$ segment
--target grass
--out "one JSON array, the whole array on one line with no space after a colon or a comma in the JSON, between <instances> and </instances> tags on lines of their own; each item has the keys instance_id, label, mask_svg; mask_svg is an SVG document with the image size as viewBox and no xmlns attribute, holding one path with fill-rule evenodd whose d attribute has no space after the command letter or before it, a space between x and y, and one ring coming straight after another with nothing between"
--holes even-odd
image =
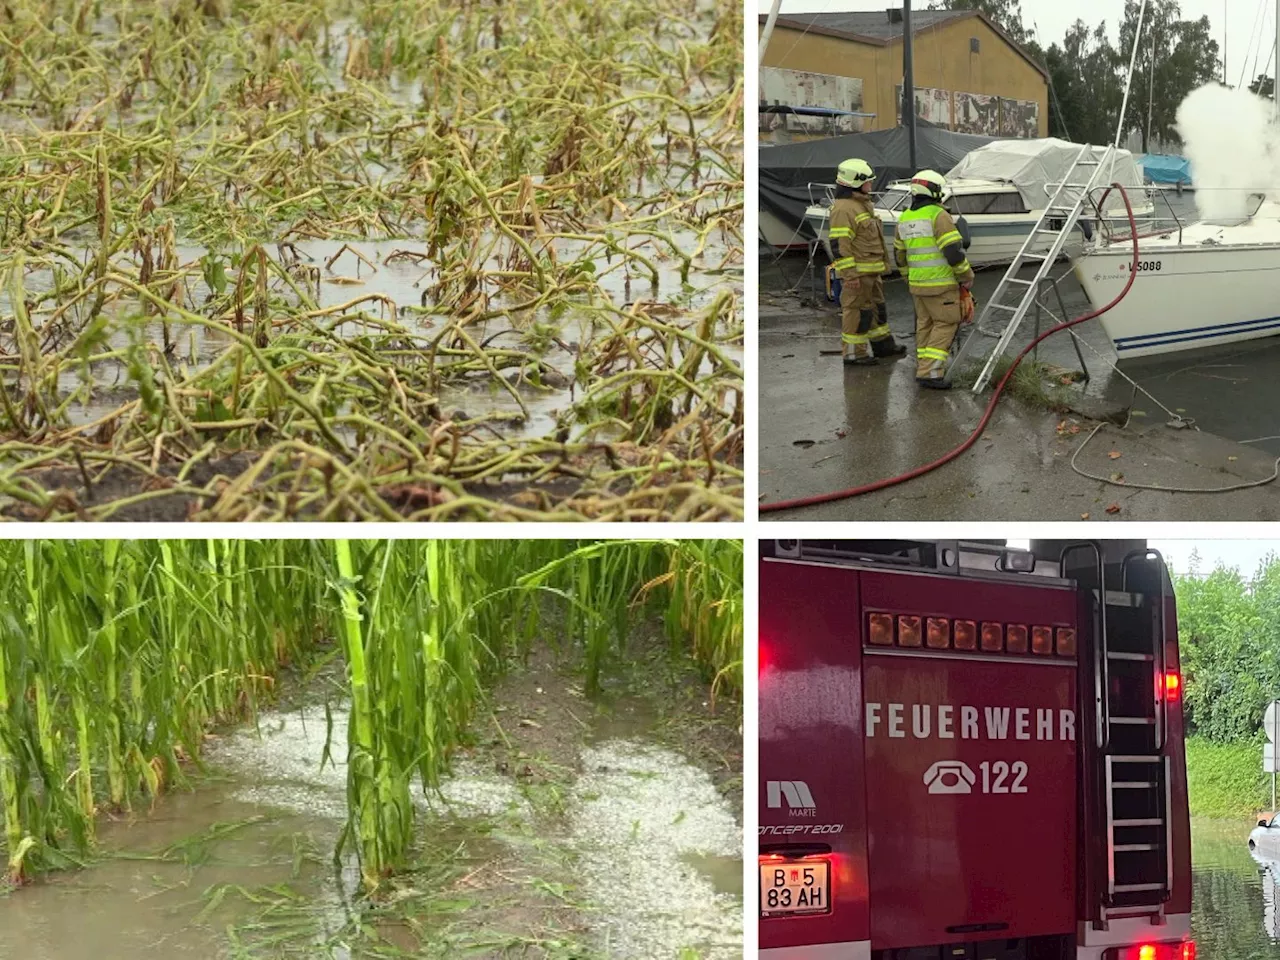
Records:
<instances>
[{"instance_id":1,"label":"grass","mask_svg":"<svg viewBox=\"0 0 1280 960\"><path fill-rule=\"evenodd\" d=\"M1262 772L1261 745L1257 743L1222 744L1195 737L1186 741L1189 805L1191 816L1250 820L1260 811L1270 808L1270 777Z\"/></svg>"},{"instance_id":2,"label":"grass","mask_svg":"<svg viewBox=\"0 0 1280 960\"><path fill-rule=\"evenodd\" d=\"M342 652L351 716L348 756L348 820L337 850L355 850L367 890L404 865L413 837L412 789L434 790L473 718L485 687L532 648L547 593L564 598L570 612L562 651L581 660L592 691L604 666L623 654L631 620L663 610L669 646L698 663L713 693L740 698L742 687L742 544L735 541L303 541L186 540L180 541L0 541L0 589L21 600L0 617L0 782L8 879L15 884L49 870L72 866L94 849L94 819L99 810L130 808L182 782L187 764L200 758L205 736L218 725L254 713L286 664L311 665Z\"/></svg>"},{"instance_id":3,"label":"grass","mask_svg":"<svg viewBox=\"0 0 1280 960\"><path fill-rule=\"evenodd\" d=\"M12 0L0 31L0 506L17 516L98 519L155 515L207 519L734 519L742 516L742 6L729 0L459 4L438 0L207 0L143 6L110 0Z\"/></svg>"},{"instance_id":4,"label":"grass","mask_svg":"<svg viewBox=\"0 0 1280 960\"><path fill-rule=\"evenodd\" d=\"M1025 359L1018 367L1006 388L1007 395L1015 398L1031 409L1058 412L1066 412L1069 408L1069 387L1062 383L1063 372L1057 366ZM952 376L956 386L968 388L974 384L981 369L981 364L975 364L958 371ZM993 369L991 380L993 384L998 383L1008 373L1014 359L1006 356L999 359Z\"/></svg>"}]
</instances>

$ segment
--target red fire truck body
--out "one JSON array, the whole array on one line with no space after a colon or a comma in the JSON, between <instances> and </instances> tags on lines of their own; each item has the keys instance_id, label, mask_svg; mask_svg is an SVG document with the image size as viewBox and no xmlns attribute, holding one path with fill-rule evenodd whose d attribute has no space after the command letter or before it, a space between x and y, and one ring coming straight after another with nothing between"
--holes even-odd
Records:
<instances>
[{"instance_id":1,"label":"red fire truck body","mask_svg":"<svg viewBox=\"0 0 1280 960\"><path fill-rule=\"evenodd\" d=\"M1161 560L1148 551L1109 566L1095 544L1068 548L1060 564L1035 565L1030 554L962 545L775 541L760 562L760 955L779 960L875 957L884 960L1194 960L1190 931L1190 855L1175 608Z\"/></svg>"}]
</instances>

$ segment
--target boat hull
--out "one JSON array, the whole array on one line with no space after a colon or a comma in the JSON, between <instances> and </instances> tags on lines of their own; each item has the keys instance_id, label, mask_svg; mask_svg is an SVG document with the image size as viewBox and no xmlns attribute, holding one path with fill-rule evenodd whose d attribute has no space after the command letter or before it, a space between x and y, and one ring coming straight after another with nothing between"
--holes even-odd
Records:
<instances>
[{"instance_id":1,"label":"boat hull","mask_svg":"<svg viewBox=\"0 0 1280 960\"><path fill-rule=\"evenodd\" d=\"M965 216L972 242L966 250L968 261L976 268L1010 264L1020 251L1028 236L1038 223L1039 213L1003 219L978 215ZM819 238L829 257L835 257L830 245L828 230L828 213L825 207L814 205L806 213L806 221ZM892 215L879 212L887 248L892 249L897 219ZM1065 253L1069 256L1080 251L1083 244L1082 236L1077 230L1068 241ZM1031 252L1046 252L1049 245L1047 241Z\"/></svg>"},{"instance_id":2,"label":"boat hull","mask_svg":"<svg viewBox=\"0 0 1280 960\"><path fill-rule=\"evenodd\" d=\"M1274 280L1280 272L1280 244L1259 244L1246 247L1175 246L1140 248L1140 272L1126 298L1099 319L1121 361L1280 335L1280 292ZM1129 277L1133 251L1118 246L1088 252L1074 261L1075 273L1095 309L1118 297Z\"/></svg>"}]
</instances>

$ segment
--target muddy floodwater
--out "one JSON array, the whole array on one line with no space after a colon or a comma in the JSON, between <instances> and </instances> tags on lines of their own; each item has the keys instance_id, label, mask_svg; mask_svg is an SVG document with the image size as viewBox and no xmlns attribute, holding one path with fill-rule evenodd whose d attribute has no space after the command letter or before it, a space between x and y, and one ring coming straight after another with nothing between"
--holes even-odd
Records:
<instances>
[{"instance_id":1,"label":"muddy floodwater","mask_svg":"<svg viewBox=\"0 0 1280 960\"><path fill-rule=\"evenodd\" d=\"M0 897L0 956L47 960L184 957L272 957L519 956L564 958L738 958L742 948L742 817L721 765L675 744L698 736L638 700L619 696L605 706L589 701L555 669L534 667L522 673L517 694L496 694L472 748L459 752L437 795L415 790L419 843L411 865L375 908L359 900L359 869L353 857L332 857L346 812L346 705L311 691L298 702L219 736L208 747L208 771L146 812L100 827L102 860Z\"/></svg>"},{"instance_id":2,"label":"muddy floodwater","mask_svg":"<svg viewBox=\"0 0 1280 960\"><path fill-rule=\"evenodd\" d=\"M1192 818L1193 907L1192 912L1192 932L1197 944L1197 955L1205 960L1260 960L1264 958L1280 958L1280 863L1252 855L1248 848L1248 836L1254 824L1246 820L1232 821Z\"/></svg>"}]
</instances>

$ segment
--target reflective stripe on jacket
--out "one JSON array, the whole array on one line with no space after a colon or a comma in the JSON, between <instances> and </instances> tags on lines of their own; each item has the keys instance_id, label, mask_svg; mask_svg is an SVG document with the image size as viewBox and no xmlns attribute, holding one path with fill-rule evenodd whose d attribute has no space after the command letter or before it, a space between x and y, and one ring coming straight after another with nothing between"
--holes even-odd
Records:
<instances>
[{"instance_id":1,"label":"reflective stripe on jacket","mask_svg":"<svg viewBox=\"0 0 1280 960\"><path fill-rule=\"evenodd\" d=\"M957 289L960 283L972 280L972 270L966 258L953 266L942 249L962 242L962 238L949 214L939 205L931 204L920 208L904 211L899 218L894 244L896 256L900 266L906 267L912 293L916 295L938 294Z\"/></svg>"},{"instance_id":2,"label":"reflective stripe on jacket","mask_svg":"<svg viewBox=\"0 0 1280 960\"><path fill-rule=\"evenodd\" d=\"M874 213L873 201L865 193L836 200L831 209L829 235L833 245L833 253L836 257L833 266L844 280L857 275L879 275L888 272L887 253L881 223Z\"/></svg>"}]
</instances>

